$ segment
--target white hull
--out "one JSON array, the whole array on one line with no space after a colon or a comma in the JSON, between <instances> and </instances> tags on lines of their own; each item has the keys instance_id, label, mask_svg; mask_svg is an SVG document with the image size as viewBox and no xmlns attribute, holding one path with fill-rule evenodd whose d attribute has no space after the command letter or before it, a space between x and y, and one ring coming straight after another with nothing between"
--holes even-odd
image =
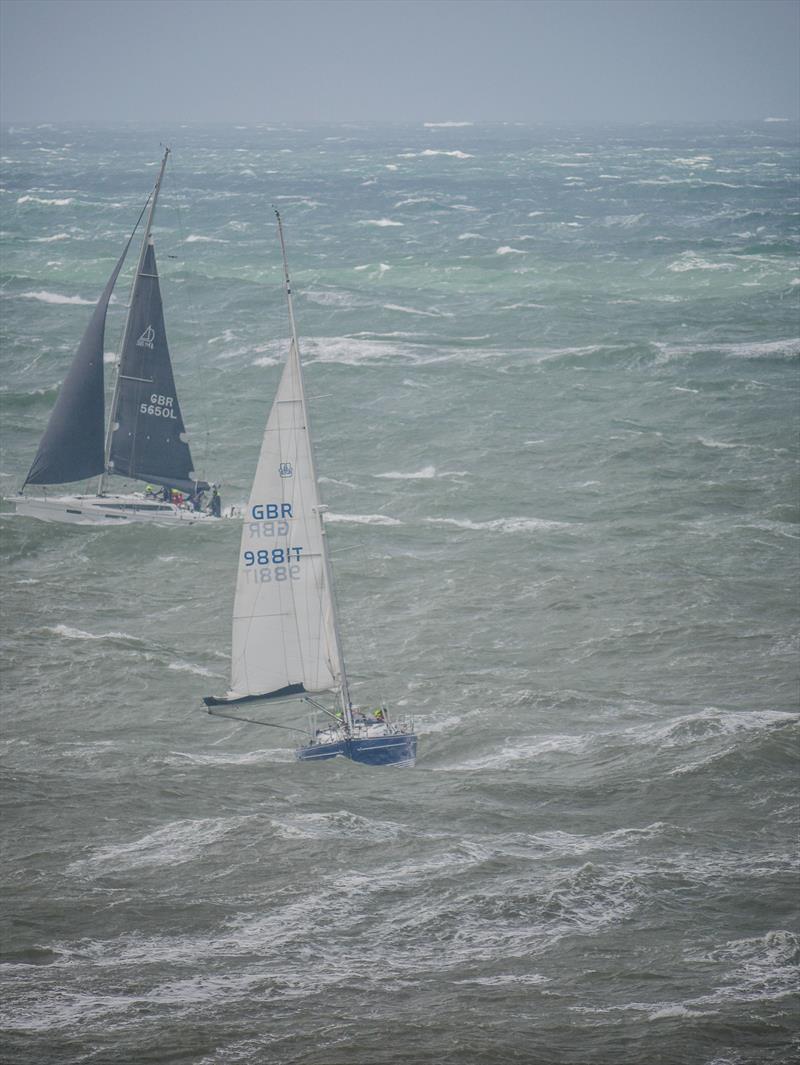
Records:
<instances>
[{"instance_id":1,"label":"white hull","mask_svg":"<svg viewBox=\"0 0 800 1065\"><path fill-rule=\"evenodd\" d=\"M174 524L213 523L221 520L203 512L197 512L140 494L114 495L109 494L102 496L81 495L54 497L35 497L19 496L12 500L19 515L36 518L44 521L81 524L124 524L146 522L158 524Z\"/></svg>"}]
</instances>

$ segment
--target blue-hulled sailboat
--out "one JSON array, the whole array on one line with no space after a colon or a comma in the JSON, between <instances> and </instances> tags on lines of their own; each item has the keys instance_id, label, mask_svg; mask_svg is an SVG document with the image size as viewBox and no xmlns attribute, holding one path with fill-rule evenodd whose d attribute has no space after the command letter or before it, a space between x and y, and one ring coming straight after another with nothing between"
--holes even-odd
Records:
<instances>
[{"instance_id":1,"label":"blue-hulled sailboat","mask_svg":"<svg viewBox=\"0 0 800 1065\"><path fill-rule=\"evenodd\" d=\"M266 425L256 473L243 523L233 614L231 686L226 696L204 698L209 714L249 721L221 708L256 702L302 700L315 710L296 757L303 762L343 757L367 765L411 766L415 764L417 740L410 722L390 720L385 707L367 716L352 704L344 661L324 521L325 505L320 501L281 218L276 210L282 256L291 338L287 359Z\"/></svg>"}]
</instances>

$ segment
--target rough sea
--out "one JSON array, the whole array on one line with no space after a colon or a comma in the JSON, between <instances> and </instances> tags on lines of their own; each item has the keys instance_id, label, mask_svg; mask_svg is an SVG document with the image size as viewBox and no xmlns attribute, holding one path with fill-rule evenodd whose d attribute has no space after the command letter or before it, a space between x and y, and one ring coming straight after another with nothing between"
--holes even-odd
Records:
<instances>
[{"instance_id":1,"label":"rough sea","mask_svg":"<svg viewBox=\"0 0 800 1065\"><path fill-rule=\"evenodd\" d=\"M600 127L444 124L315 127L6 127L2 140L2 732L3 776L2 1061L20 1065L784 1065L800 1059L798 1003L798 359L798 127L767 120L747 125ZM349 670L356 699L414 717L419 738L418 766L410 771L294 762L292 733L208 717L201 696L226 690L239 525L76 527L17 517L10 501L24 479L79 337L157 174L162 142L172 147L154 232L178 394L199 472L222 485L223 505L245 502L289 334L272 204L283 215ZM108 317L107 371L118 347L131 273L127 269ZM271 708L261 718L292 726L301 710Z\"/></svg>"}]
</instances>

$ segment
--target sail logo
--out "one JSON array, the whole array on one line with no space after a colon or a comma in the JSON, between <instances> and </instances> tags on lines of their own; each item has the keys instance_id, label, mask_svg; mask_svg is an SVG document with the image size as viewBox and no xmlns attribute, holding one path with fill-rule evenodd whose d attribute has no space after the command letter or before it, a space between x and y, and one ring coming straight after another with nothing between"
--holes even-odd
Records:
<instances>
[{"instance_id":1,"label":"sail logo","mask_svg":"<svg viewBox=\"0 0 800 1065\"><path fill-rule=\"evenodd\" d=\"M151 324L149 325L136 342L136 346L145 347L152 350L154 346L155 331Z\"/></svg>"},{"instance_id":2,"label":"sail logo","mask_svg":"<svg viewBox=\"0 0 800 1065\"><path fill-rule=\"evenodd\" d=\"M294 472L292 464L289 462L281 462L278 469L279 475L283 478L287 478L292 477Z\"/></svg>"}]
</instances>

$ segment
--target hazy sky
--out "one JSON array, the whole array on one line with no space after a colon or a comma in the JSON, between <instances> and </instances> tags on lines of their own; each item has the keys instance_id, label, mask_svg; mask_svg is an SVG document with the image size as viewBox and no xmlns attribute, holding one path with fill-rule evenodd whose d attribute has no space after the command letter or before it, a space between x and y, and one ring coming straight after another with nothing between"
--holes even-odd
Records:
<instances>
[{"instance_id":1,"label":"hazy sky","mask_svg":"<svg viewBox=\"0 0 800 1065\"><path fill-rule=\"evenodd\" d=\"M797 118L799 106L800 3L796 0L0 0L0 117L7 122L47 121L254 122L403 120L620 121Z\"/></svg>"}]
</instances>

